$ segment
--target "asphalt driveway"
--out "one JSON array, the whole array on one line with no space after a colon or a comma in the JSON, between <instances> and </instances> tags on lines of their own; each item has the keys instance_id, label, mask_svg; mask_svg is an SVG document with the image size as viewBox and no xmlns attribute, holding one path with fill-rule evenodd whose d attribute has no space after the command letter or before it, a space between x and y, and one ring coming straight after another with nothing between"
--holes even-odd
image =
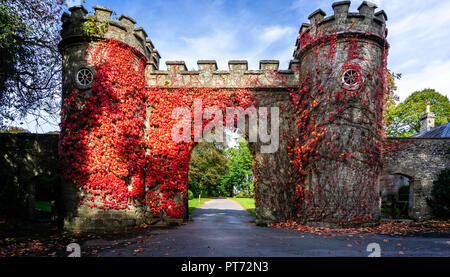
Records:
<instances>
[{"instance_id":1,"label":"asphalt driveway","mask_svg":"<svg viewBox=\"0 0 450 277\"><path fill-rule=\"evenodd\" d=\"M375 251L377 246L368 252L368 244L378 243L380 256L398 256L402 257L411 256L421 257L440 256L450 256L450 235L434 235L395 236L368 234L325 234L319 235L284 229L277 229L257 226L252 222L252 217L236 201L224 199L214 199L195 209L191 216L193 221L175 228L154 230L144 234L122 240L90 240L82 244L80 248L99 249L93 252L99 256L142 256L165 257L289 257L326 257L330 256L337 257L366 257Z\"/></svg>"}]
</instances>

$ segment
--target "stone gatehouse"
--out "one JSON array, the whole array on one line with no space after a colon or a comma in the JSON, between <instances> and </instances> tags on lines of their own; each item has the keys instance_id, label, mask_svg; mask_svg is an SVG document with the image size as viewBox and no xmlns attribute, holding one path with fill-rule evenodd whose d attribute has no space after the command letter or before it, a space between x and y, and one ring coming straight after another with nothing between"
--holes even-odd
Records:
<instances>
[{"instance_id":1,"label":"stone gatehouse","mask_svg":"<svg viewBox=\"0 0 450 277\"><path fill-rule=\"evenodd\" d=\"M160 69L160 55L143 29L129 16L121 15L118 22L111 20L112 9L94 5L95 16L88 16L88 11L82 6L71 7L62 17L63 27L59 48L63 58L63 104L59 154L65 177L59 188L61 212L65 219L65 228L75 230L123 227L142 223L177 222L184 216L187 193L187 164L194 142L175 144L168 139L167 125L173 124L164 110L183 99L189 104L192 95L201 95L209 104L240 103L249 97L256 107L275 107L279 109L279 131L272 122L268 124L270 132L280 131L278 151L264 154L260 149L268 142L259 140L250 144L255 164L255 194L257 222L261 224L290 219L296 219L308 224L331 226L356 226L377 224L380 219L380 178L390 174L401 174L412 179L410 216L421 220L429 215L424 203L431 180L449 159L441 153L449 140L415 139L387 139L399 147L383 159L381 130L387 51L387 15L372 3L364 1L355 12L349 12L350 0L333 3L334 14L328 17L320 8L309 16L309 23L302 24L293 57L287 69L279 69L277 60L262 60L258 69L249 69L245 60L228 61L229 70L221 71L214 60L198 60L198 70L189 71L183 61L167 61L167 70Z\"/></svg>"}]
</instances>

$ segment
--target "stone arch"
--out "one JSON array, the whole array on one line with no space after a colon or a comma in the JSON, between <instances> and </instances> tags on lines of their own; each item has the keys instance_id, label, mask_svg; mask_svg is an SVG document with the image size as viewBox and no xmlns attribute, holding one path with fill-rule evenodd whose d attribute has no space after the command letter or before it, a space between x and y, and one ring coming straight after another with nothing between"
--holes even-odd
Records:
<instances>
[{"instance_id":1,"label":"stone arch","mask_svg":"<svg viewBox=\"0 0 450 277\"><path fill-rule=\"evenodd\" d=\"M383 189L383 181L390 177L387 176L402 176L408 178L409 182L409 189L408 212L408 217L414 219L418 219L418 214L420 213L417 209L417 200L420 199L420 195L422 191L422 179L418 175L414 169L408 168L399 168L392 166L388 166L383 172L381 176L380 189L380 197Z\"/></svg>"}]
</instances>

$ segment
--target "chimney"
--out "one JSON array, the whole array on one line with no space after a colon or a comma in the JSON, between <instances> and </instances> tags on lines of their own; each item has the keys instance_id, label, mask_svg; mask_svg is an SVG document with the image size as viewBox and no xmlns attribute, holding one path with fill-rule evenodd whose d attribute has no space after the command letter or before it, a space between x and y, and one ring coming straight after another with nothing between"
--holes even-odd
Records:
<instances>
[{"instance_id":1,"label":"chimney","mask_svg":"<svg viewBox=\"0 0 450 277\"><path fill-rule=\"evenodd\" d=\"M435 120L435 114L431 112L430 111L430 106L431 105L427 104L426 109L426 113L421 116L420 121L420 133L428 131L433 128L434 128Z\"/></svg>"}]
</instances>

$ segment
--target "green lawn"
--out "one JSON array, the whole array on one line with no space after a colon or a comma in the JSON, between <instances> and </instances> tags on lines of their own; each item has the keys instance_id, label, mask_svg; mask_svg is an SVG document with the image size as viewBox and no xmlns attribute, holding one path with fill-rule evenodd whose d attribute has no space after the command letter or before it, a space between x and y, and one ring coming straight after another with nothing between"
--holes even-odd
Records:
<instances>
[{"instance_id":1,"label":"green lawn","mask_svg":"<svg viewBox=\"0 0 450 277\"><path fill-rule=\"evenodd\" d=\"M208 201L212 199L210 198L201 198L199 203L199 201L198 198L193 198L195 199L189 200L189 214L191 214L194 209Z\"/></svg>"},{"instance_id":2,"label":"green lawn","mask_svg":"<svg viewBox=\"0 0 450 277\"><path fill-rule=\"evenodd\" d=\"M238 198L234 197L229 199L235 200L241 204L249 213L251 216L255 217L255 202L254 198Z\"/></svg>"},{"instance_id":3,"label":"green lawn","mask_svg":"<svg viewBox=\"0 0 450 277\"><path fill-rule=\"evenodd\" d=\"M35 204L35 209L38 210L39 210L47 212L51 212L51 202L43 201L36 201Z\"/></svg>"},{"instance_id":4,"label":"green lawn","mask_svg":"<svg viewBox=\"0 0 450 277\"><path fill-rule=\"evenodd\" d=\"M381 208L381 212L383 213L390 214L392 213L392 208ZM395 211L396 214L399 214L400 213L400 209L396 208Z\"/></svg>"}]
</instances>

